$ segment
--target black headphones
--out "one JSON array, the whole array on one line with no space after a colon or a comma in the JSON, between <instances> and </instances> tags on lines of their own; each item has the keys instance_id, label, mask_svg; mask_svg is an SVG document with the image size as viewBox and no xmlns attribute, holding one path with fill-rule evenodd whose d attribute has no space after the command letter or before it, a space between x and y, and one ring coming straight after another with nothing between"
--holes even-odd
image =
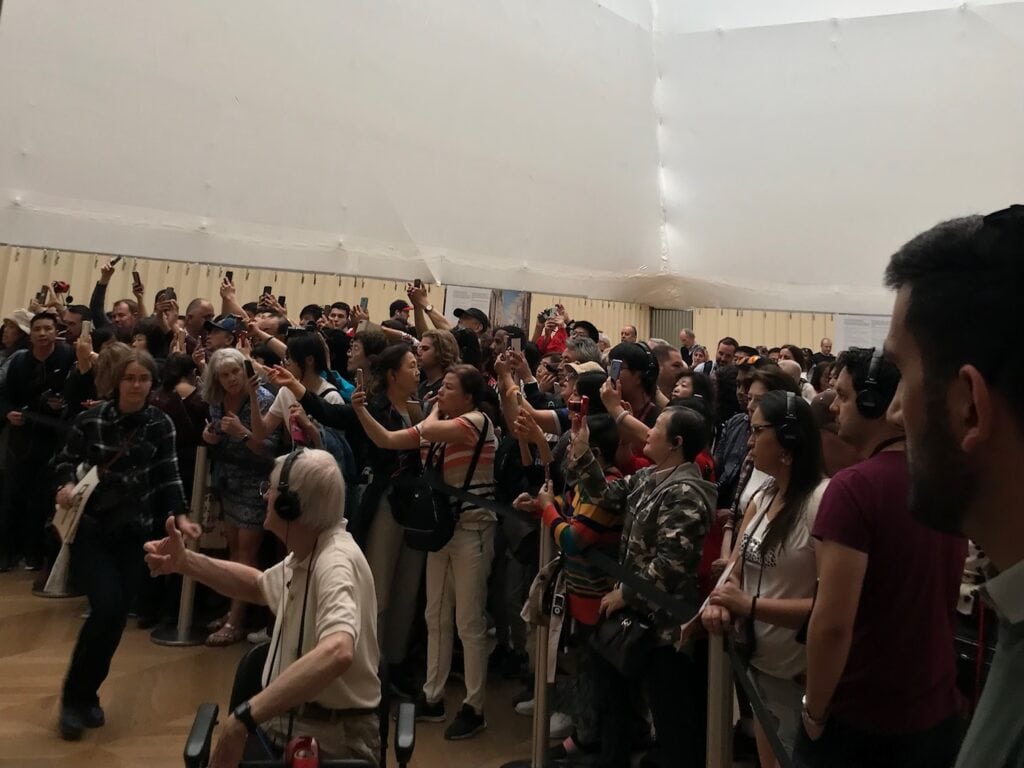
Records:
<instances>
[{"instance_id":1,"label":"black headphones","mask_svg":"<svg viewBox=\"0 0 1024 768\"><path fill-rule=\"evenodd\" d=\"M644 371L640 372L641 382L645 390L650 389L656 385L658 379L660 368L657 359L648 345L642 342L636 342L636 345L644 351L647 359L647 364Z\"/></svg>"},{"instance_id":2,"label":"black headphones","mask_svg":"<svg viewBox=\"0 0 1024 768\"><path fill-rule=\"evenodd\" d=\"M871 349L872 356L867 377L862 388L857 391L856 404L861 415L868 419L878 419L884 415L890 403L885 402L878 389L878 378L883 358L883 350L876 348Z\"/></svg>"},{"instance_id":3,"label":"black headphones","mask_svg":"<svg viewBox=\"0 0 1024 768\"><path fill-rule=\"evenodd\" d=\"M277 495L274 501L274 510L279 517L288 522L298 519L301 513L301 502L298 494L289 489L289 478L292 467L304 450L302 447L289 453L283 464L277 487Z\"/></svg>"},{"instance_id":4,"label":"black headphones","mask_svg":"<svg viewBox=\"0 0 1024 768\"><path fill-rule=\"evenodd\" d=\"M798 422L796 412L796 395L792 392L786 391L786 414L783 422L775 427L776 436L780 444L785 448L791 450L799 444L801 439L798 426Z\"/></svg>"}]
</instances>

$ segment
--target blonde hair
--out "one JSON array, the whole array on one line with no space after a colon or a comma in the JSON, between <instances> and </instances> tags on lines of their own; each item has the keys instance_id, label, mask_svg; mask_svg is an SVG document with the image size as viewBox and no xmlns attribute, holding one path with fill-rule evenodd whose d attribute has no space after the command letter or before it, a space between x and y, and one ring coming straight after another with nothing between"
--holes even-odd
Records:
<instances>
[{"instance_id":1,"label":"blonde hair","mask_svg":"<svg viewBox=\"0 0 1024 768\"><path fill-rule=\"evenodd\" d=\"M458 343L450 331L443 329L431 329L423 333L422 337L433 339L438 366L443 371L460 362L460 353Z\"/></svg>"},{"instance_id":2,"label":"blonde hair","mask_svg":"<svg viewBox=\"0 0 1024 768\"><path fill-rule=\"evenodd\" d=\"M202 377L201 392L202 399L209 404L223 404L226 393L220 381L219 376L220 369L226 366L234 364L240 367L244 366L244 355L238 350L234 348L226 348L215 351L207 364L207 368Z\"/></svg>"},{"instance_id":3,"label":"blonde hair","mask_svg":"<svg viewBox=\"0 0 1024 768\"><path fill-rule=\"evenodd\" d=\"M301 503L301 513L298 520L306 526L318 532L322 532L335 528L343 521L346 492L345 482L334 457L326 451L317 449L304 449L291 466L288 481L289 488L298 495ZM283 466L288 455L277 458L270 476L271 487L277 488Z\"/></svg>"},{"instance_id":4,"label":"blonde hair","mask_svg":"<svg viewBox=\"0 0 1024 768\"><path fill-rule=\"evenodd\" d=\"M97 397L104 400L110 399L114 395L129 358L133 356L134 350L127 344L120 342L113 342L102 349L97 358L93 370L93 374Z\"/></svg>"}]
</instances>

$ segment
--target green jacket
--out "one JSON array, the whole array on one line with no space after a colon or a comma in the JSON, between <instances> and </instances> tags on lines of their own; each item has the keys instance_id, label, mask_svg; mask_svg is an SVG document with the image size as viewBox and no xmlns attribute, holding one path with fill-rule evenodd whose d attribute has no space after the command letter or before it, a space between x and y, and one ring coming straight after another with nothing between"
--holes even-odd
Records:
<instances>
[{"instance_id":1,"label":"green jacket","mask_svg":"<svg viewBox=\"0 0 1024 768\"><path fill-rule=\"evenodd\" d=\"M701 559L704 538L712 524L717 496L716 485L702 479L699 469L692 463L681 464L659 483L655 480L653 468L646 468L628 477L608 483L598 462L589 452L577 464L581 492L602 507L622 514L624 523L619 562L664 592L698 604L697 570ZM657 628L659 644L672 644L678 639L681 620L667 615L626 585L621 585L626 604L643 614L652 615Z\"/></svg>"}]
</instances>

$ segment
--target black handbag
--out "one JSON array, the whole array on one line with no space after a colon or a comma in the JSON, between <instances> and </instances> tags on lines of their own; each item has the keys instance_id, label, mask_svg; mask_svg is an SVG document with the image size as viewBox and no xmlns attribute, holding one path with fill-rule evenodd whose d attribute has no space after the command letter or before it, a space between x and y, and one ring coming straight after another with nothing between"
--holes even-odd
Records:
<instances>
[{"instance_id":1,"label":"black handbag","mask_svg":"<svg viewBox=\"0 0 1024 768\"><path fill-rule=\"evenodd\" d=\"M625 608L601 619L590 639L590 646L626 679L637 680L642 676L647 667L656 644L654 622L630 608Z\"/></svg>"},{"instance_id":2,"label":"black handbag","mask_svg":"<svg viewBox=\"0 0 1024 768\"><path fill-rule=\"evenodd\" d=\"M438 552L453 538L462 503L456 501L443 492L434 489L443 485L443 473L445 444L434 443L430 447L423 472L418 475L405 474L393 478L389 499L393 516L404 529L404 541L410 548L421 551ZM462 489L467 490L471 484L491 423L486 419L468 469Z\"/></svg>"}]
</instances>

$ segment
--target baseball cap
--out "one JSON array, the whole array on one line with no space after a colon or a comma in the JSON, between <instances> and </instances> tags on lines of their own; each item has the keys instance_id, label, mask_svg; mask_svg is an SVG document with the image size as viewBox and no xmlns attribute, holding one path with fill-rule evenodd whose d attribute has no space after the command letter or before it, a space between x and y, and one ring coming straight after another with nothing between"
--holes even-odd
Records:
<instances>
[{"instance_id":1,"label":"baseball cap","mask_svg":"<svg viewBox=\"0 0 1024 768\"><path fill-rule=\"evenodd\" d=\"M454 316L461 319L464 316L478 320L482 325L484 330L489 329L489 319L487 315L479 309L474 307L475 308L463 309L459 308L454 310Z\"/></svg>"},{"instance_id":2,"label":"baseball cap","mask_svg":"<svg viewBox=\"0 0 1024 768\"><path fill-rule=\"evenodd\" d=\"M413 307L405 300L399 300L392 302L389 308L389 316L393 316L397 311L412 311Z\"/></svg>"},{"instance_id":3,"label":"baseball cap","mask_svg":"<svg viewBox=\"0 0 1024 768\"><path fill-rule=\"evenodd\" d=\"M207 320L204 324L205 330L210 331L218 330L233 333L237 333L243 329L242 320L235 315L222 315L215 318L211 321Z\"/></svg>"},{"instance_id":4,"label":"baseball cap","mask_svg":"<svg viewBox=\"0 0 1024 768\"><path fill-rule=\"evenodd\" d=\"M605 373L605 370L599 363L592 361L581 363L570 363L569 366L577 375L594 372L597 373Z\"/></svg>"}]
</instances>

